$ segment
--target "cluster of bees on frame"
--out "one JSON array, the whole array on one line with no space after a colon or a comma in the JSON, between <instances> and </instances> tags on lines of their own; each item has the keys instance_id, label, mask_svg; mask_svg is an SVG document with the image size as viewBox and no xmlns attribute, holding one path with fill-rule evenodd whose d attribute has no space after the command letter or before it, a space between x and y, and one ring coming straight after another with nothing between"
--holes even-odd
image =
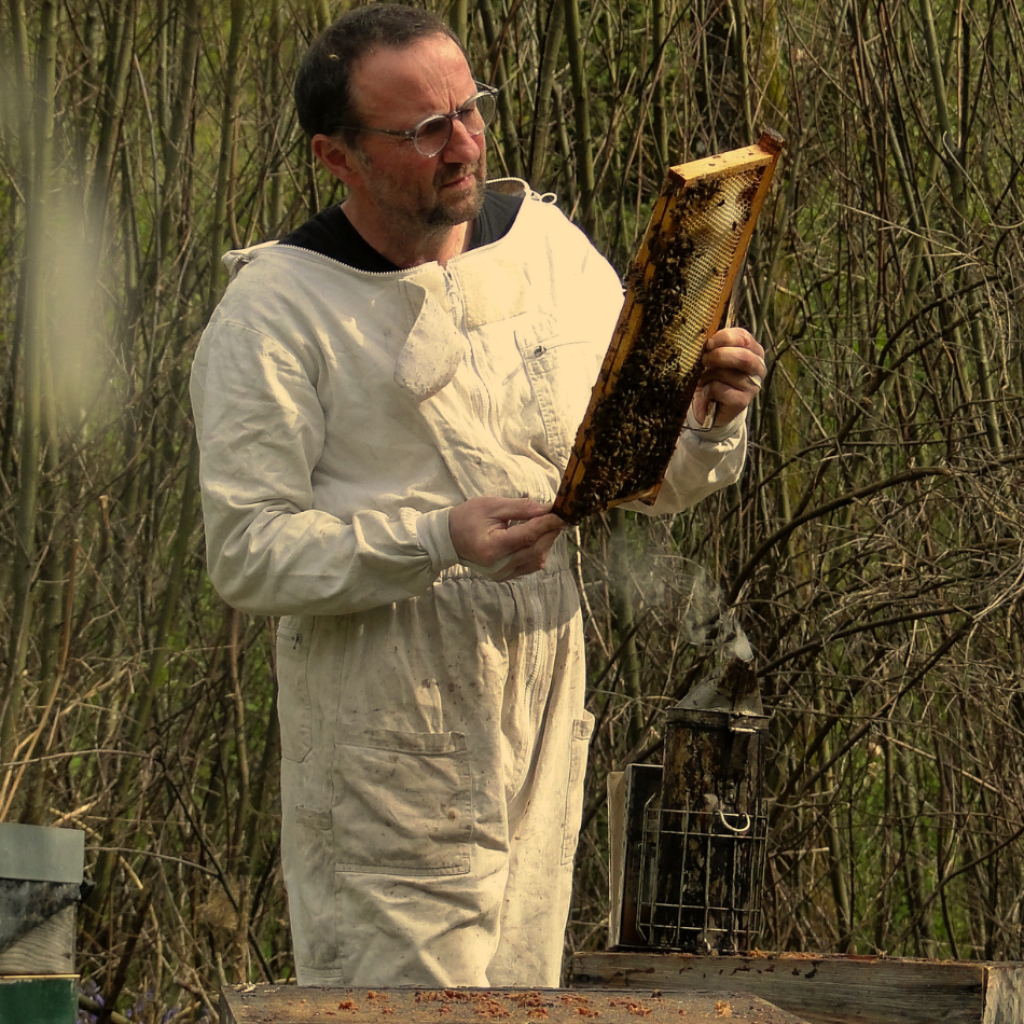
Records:
<instances>
[{"instance_id":1,"label":"cluster of bees on frame","mask_svg":"<svg viewBox=\"0 0 1024 1024\"><path fill-rule=\"evenodd\" d=\"M674 450L701 372L701 355L707 332L698 320L707 315L708 297L713 303L750 205L756 182L736 196L734 188L727 191L721 178L707 178L685 183L668 183L666 188L671 200L659 229L649 234L647 259L636 258L627 275L628 299L642 311L630 350L613 383L593 409L588 435L587 471L571 498L573 522L659 485ZM728 252L720 259L723 239Z\"/></svg>"}]
</instances>

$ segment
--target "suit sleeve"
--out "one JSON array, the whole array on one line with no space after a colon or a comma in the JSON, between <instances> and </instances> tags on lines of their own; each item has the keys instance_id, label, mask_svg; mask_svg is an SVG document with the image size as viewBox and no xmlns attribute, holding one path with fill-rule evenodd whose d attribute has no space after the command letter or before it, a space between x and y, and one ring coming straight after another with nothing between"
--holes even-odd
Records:
<instances>
[{"instance_id":1,"label":"suit sleeve","mask_svg":"<svg viewBox=\"0 0 1024 1024\"><path fill-rule=\"evenodd\" d=\"M394 516L371 510L356 513L348 523L315 505L313 479L324 441L324 417L317 393L317 379L322 370L315 351L278 338L269 338L216 314L201 341L193 367L191 393L201 454L200 475L210 577L219 593L229 604L251 614L344 614L415 596L428 588L442 570L458 561L449 537L447 508L423 513L404 507Z\"/></svg>"}]
</instances>

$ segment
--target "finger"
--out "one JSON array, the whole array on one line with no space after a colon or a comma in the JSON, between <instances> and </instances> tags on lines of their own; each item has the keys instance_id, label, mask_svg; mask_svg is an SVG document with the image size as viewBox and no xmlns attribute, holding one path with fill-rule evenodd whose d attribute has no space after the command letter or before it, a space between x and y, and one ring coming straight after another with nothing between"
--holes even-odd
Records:
<instances>
[{"instance_id":1,"label":"finger","mask_svg":"<svg viewBox=\"0 0 1024 1024\"><path fill-rule=\"evenodd\" d=\"M765 373L764 365L758 365L749 369L745 367L734 369L717 368L710 371L705 370L699 379L698 386L703 387L716 383L741 391L759 391L763 385Z\"/></svg>"},{"instance_id":2,"label":"finger","mask_svg":"<svg viewBox=\"0 0 1024 1024\"><path fill-rule=\"evenodd\" d=\"M551 549L560 531L553 530L542 535L534 545L520 550L511 555L509 562L505 565L499 579L506 580L527 575L540 570L544 568Z\"/></svg>"},{"instance_id":3,"label":"finger","mask_svg":"<svg viewBox=\"0 0 1024 1024\"><path fill-rule=\"evenodd\" d=\"M732 348L747 349L755 353L762 358L764 354L764 349L751 333L744 328L730 327L718 331L707 340L704 351L709 352L724 348Z\"/></svg>"},{"instance_id":4,"label":"finger","mask_svg":"<svg viewBox=\"0 0 1024 1024\"><path fill-rule=\"evenodd\" d=\"M716 402L721 406L746 406L755 398L758 392L756 388L737 388L718 382L713 382L705 387L703 393L707 402Z\"/></svg>"},{"instance_id":5,"label":"finger","mask_svg":"<svg viewBox=\"0 0 1024 1024\"><path fill-rule=\"evenodd\" d=\"M494 578L507 579L518 574L517 570L530 559L532 551L540 544L546 544L546 550L553 544L558 534L566 524L559 516L550 513L541 517L519 522L498 531L492 531L485 544L480 549L483 560L479 564L494 565L508 558L501 567L501 574Z\"/></svg>"},{"instance_id":6,"label":"finger","mask_svg":"<svg viewBox=\"0 0 1024 1024\"><path fill-rule=\"evenodd\" d=\"M716 403L720 414L716 419L716 425L721 425L728 422L734 418L751 404L758 394L758 389L749 386L745 388L736 388L720 382L712 382L703 389L702 394L707 404Z\"/></svg>"},{"instance_id":7,"label":"finger","mask_svg":"<svg viewBox=\"0 0 1024 1024\"><path fill-rule=\"evenodd\" d=\"M492 499L488 512L493 520L506 523L530 520L549 513L551 505L546 505L528 497L521 498Z\"/></svg>"},{"instance_id":8,"label":"finger","mask_svg":"<svg viewBox=\"0 0 1024 1024\"><path fill-rule=\"evenodd\" d=\"M566 525L565 521L557 515L551 512L510 526L504 533L503 540L509 552L520 552L530 548L550 535L548 546L552 545L558 534Z\"/></svg>"},{"instance_id":9,"label":"finger","mask_svg":"<svg viewBox=\"0 0 1024 1024\"><path fill-rule=\"evenodd\" d=\"M738 371L745 375L754 374L764 378L767 368L763 355L751 349L733 346L727 346L705 353L702 362L702 374L709 379L723 371Z\"/></svg>"},{"instance_id":10,"label":"finger","mask_svg":"<svg viewBox=\"0 0 1024 1024\"><path fill-rule=\"evenodd\" d=\"M723 426L729 423L742 413L749 406L760 391L760 383L757 376L730 372L728 381L715 377L701 380L700 387L694 396L693 413L698 422L703 423L712 405L717 409L714 426Z\"/></svg>"}]
</instances>

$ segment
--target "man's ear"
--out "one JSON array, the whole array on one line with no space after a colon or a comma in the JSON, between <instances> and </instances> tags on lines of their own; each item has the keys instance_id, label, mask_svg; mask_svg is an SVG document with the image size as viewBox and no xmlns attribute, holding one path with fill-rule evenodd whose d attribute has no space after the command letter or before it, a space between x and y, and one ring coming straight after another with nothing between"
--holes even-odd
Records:
<instances>
[{"instance_id":1,"label":"man's ear","mask_svg":"<svg viewBox=\"0 0 1024 1024\"><path fill-rule=\"evenodd\" d=\"M318 134L313 137L311 144L314 155L330 174L346 184L350 184L357 175L358 163L358 158L351 148L336 138L325 134Z\"/></svg>"}]
</instances>

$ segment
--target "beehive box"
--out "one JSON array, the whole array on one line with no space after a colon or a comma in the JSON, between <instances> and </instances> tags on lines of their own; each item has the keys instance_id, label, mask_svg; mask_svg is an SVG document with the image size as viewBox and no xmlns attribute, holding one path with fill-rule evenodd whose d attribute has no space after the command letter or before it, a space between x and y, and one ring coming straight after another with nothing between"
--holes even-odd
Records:
<instances>
[{"instance_id":1,"label":"beehive box","mask_svg":"<svg viewBox=\"0 0 1024 1024\"><path fill-rule=\"evenodd\" d=\"M633 951L579 954L573 958L573 982L584 991L592 986L643 991L653 986L662 988L667 996L689 991L739 991L757 995L813 1024L1021 1024L1024 1020L1024 963L921 960L880 956L796 953L713 956Z\"/></svg>"},{"instance_id":2,"label":"beehive box","mask_svg":"<svg viewBox=\"0 0 1024 1024\"><path fill-rule=\"evenodd\" d=\"M579 992L571 990L441 989L390 988L378 990L260 985L226 987L221 991L220 1024L455 1024L639 1024L764 1024L807 1024L798 1017L779 1009L756 995L723 992L670 994L653 991L611 992Z\"/></svg>"},{"instance_id":3,"label":"beehive box","mask_svg":"<svg viewBox=\"0 0 1024 1024\"><path fill-rule=\"evenodd\" d=\"M5 1024L72 1024L76 1019L78 1006L77 991L77 975L52 975L40 977L0 977L0 1023Z\"/></svg>"},{"instance_id":4,"label":"beehive box","mask_svg":"<svg viewBox=\"0 0 1024 1024\"><path fill-rule=\"evenodd\" d=\"M84 864L84 832L0 822L0 1024L74 1024L77 1010L77 976L74 970L75 950L75 909L80 896Z\"/></svg>"}]
</instances>

